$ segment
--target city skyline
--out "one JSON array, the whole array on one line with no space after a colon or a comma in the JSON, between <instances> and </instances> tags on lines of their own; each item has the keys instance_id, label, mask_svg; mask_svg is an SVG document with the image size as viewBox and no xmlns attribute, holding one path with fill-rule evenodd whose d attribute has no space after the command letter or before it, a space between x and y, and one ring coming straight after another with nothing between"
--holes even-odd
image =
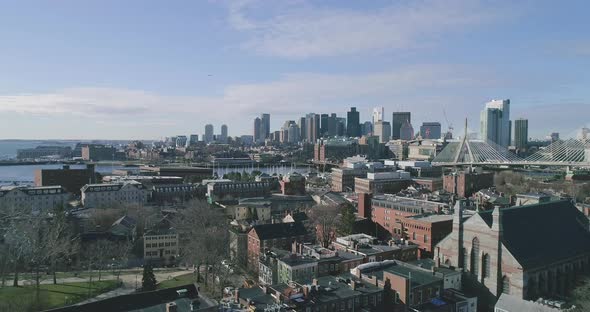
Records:
<instances>
[{"instance_id":1,"label":"city skyline","mask_svg":"<svg viewBox=\"0 0 590 312\"><path fill-rule=\"evenodd\" d=\"M263 112L272 114L270 130L278 130L286 120L294 120L308 113L334 112L343 117L352 105L360 112L360 122L371 120L371 108L384 106L386 122L394 111L410 111L416 128L426 121L439 121L444 132L448 126L442 110L456 129L468 117L471 130L476 131L482 105L495 98L511 98L511 117L529 119L529 136L540 138L557 131L564 137L573 136L579 128L590 126L586 113L590 110L590 93L585 87L590 81L583 69L587 68L590 43L581 30L589 28L585 15L589 4L578 0L560 6L548 1L532 3L435 2L429 1L414 3L377 1L369 4L346 1L327 4L303 1L280 3L254 1L204 2L185 4L143 4L139 15L134 4L113 2L60 3L24 2L0 4L0 28L3 76L0 80L0 113L4 117L0 129L2 139L154 139L177 134L202 133L205 124L228 124L230 137L252 133L252 120ZM543 22L550 19L563 21L556 25Z\"/></svg>"}]
</instances>

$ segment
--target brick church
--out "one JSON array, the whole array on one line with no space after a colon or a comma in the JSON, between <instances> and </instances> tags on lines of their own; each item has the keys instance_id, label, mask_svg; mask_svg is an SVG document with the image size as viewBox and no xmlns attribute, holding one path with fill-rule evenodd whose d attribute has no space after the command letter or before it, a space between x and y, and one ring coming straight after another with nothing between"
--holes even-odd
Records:
<instances>
[{"instance_id":1,"label":"brick church","mask_svg":"<svg viewBox=\"0 0 590 312\"><path fill-rule=\"evenodd\" d=\"M464 273L464 282L469 282L468 286L486 294L490 300L497 299L503 292L525 299L535 299L539 297L554 298L563 296L575 286L576 279L583 273L588 273L590 266L590 241L589 220L569 201L558 201L479 212L468 218L462 218L464 201L460 201L455 205L453 223L453 232L437 244L434 255L436 263L442 266L461 268Z\"/></svg>"}]
</instances>

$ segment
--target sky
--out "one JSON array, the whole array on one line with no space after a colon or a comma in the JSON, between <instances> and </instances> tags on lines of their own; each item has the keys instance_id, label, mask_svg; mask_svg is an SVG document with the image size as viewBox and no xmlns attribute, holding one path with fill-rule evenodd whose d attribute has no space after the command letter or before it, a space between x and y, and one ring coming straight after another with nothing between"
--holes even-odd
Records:
<instances>
[{"instance_id":1,"label":"sky","mask_svg":"<svg viewBox=\"0 0 590 312\"><path fill-rule=\"evenodd\" d=\"M394 111L410 111L415 130L425 121L440 121L444 129L453 125L456 134L462 133L465 117L471 131L479 131L479 113L487 101L494 99L511 99L511 118L528 118L530 137L541 138L554 131L572 137L577 129L590 124L590 1L531 1L441 1L271 0L205 1L96 0L20 1L0 0L0 138L21 139L153 139L182 134L202 134L206 123L214 124L216 134L223 123L228 125L230 135L252 134L253 119L263 113L271 113L271 128L277 131L286 120L295 120L307 113L336 113L344 118L349 107L354 106L361 112L361 121L369 120L372 107L384 106L386 121Z\"/></svg>"}]
</instances>

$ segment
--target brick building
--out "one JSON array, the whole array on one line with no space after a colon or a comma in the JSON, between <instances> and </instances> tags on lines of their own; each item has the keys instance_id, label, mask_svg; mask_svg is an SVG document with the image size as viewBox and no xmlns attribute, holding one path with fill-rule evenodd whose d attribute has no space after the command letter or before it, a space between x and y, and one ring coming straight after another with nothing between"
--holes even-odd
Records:
<instances>
[{"instance_id":1,"label":"brick building","mask_svg":"<svg viewBox=\"0 0 590 312\"><path fill-rule=\"evenodd\" d=\"M282 181L279 181L282 195L305 195L305 191L306 181L305 177L298 173L294 172L287 175L283 177Z\"/></svg>"},{"instance_id":2,"label":"brick building","mask_svg":"<svg viewBox=\"0 0 590 312\"><path fill-rule=\"evenodd\" d=\"M420 215L410 216L401 218L400 223L396 225L395 231L403 233L401 237L418 246L420 254L419 258L431 257L436 244L446 237L452 230L452 215L426 214L422 214Z\"/></svg>"},{"instance_id":3,"label":"brick building","mask_svg":"<svg viewBox=\"0 0 590 312\"><path fill-rule=\"evenodd\" d=\"M463 269L464 275L464 286L486 291L480 298L486 298L488 309L503 292L523 299L552 298L566 295L574 286L577 278L590 270L590 236L588 219L570 201L559 201L507 208L477 213L463 222L462 217L464 201L459 201L454 208L453 232L436 245L434 262Z\"/></svg>"},{"instance_id":4,"label":"brick building","mask_svg":"<svg viewBox=\"0 0 590 312\"><path fill-rule=\"evenodd\" d=\"M218 181L218 182L207 183L207 196L210 203L221 201L230 201L242 198L255 197L265 197L270 195L270 186L269 182L244 182Z\"/></svg>"},{"instance_id":5,"label":"brick building","mask_svg":"<svg viewBox=\"0 0 590 312\"><path fill-rule=\"evenodd\" d=\"M281 223L257 225L252 228L248 233L248 268L254 271L258 271L259 265L259 258L262 253L272 248L276 248L290 250L291 246L294 241L305 241L307 236L307 231L302 222L293 222L291 223Z\"/></svg>"},{"instance_id":6,"label":"brick building","mask_svg":"<svg viewBox=\"0 0 590 312\"><path fill-rule=\"evenodd\" d=\"M402 237L402 221L408 217L426 214L440 214L448 205L444 203L430 201L390 195L380 195L372 196L369 194L361 193L358 199L358 210L359 216L370 219L378 225L381 231L378 235L388 237ZM411 220L407 223L422 227L423 224L418 225L419 221ZM426 233L416 233L417 236L426 234ZM429 240L432 234L428 234ZM410 238L414 236L410 235Z\"/></svg>"},{"instance_id":7,"label":"brick building","mask_svg":"<svg viewBox=\"0 0 590 312\"><path fill-rule=\"evenodd\" d=\"M494 173L490 172L484 172L479 168L475 168L473 169L469 168L462 171L458 171L447 174L443 177L443 187L445 191L456 195L461 198L465 198L469 197L474 193L482 189L494 186Z\"/></svg>"},{"instance_id":8,"label":"brick building","mask_svg":"<svg viewBox=\"0 0 590 312\"><path fill-rule=\"evenodd\" d=\"M355 178L365 178L369 169L365 168L336 168L332 169L331 180L331 190L335 192L339 192L354 191L355 183Z\"/></svg>"},{"instance_id":9,"label":"brick building","mask_svg":"<svg viewBox=\"0 0 590 312\"><path fill-rule=\"evenodd\" d=\"M443 189L443 179L440 177L423 177L419 178L413 178L412 181L416 184L423 187L432 192L439 191Z\"/></svg>"},{"instance_id":10,"label":"brick building","mask_svg":"<svg viewBox=\"0 0 590 312\"><path fill-rule=\"evenodd\" d=\"M35 170L35 186L54 186L58 185L63 187L68 192L75 194L80 194L80 189L87 184L97 183L97 176L95 172L95 166L92 164L88 164L84 169L73 169L68 165L64 165L62 169L39 169Z\"/></svg>"},{"instance_id":11,"label":"brick building","mask_svg":"<svg viewBox=\"0 0 590 312\"><path fill-rule=\"evenodd\" d=\"M385 193L394 194L411 185L410 173L400 170L393 172L368 172L366 178L355 178L355 185L354 189L356 193L362 193L381 194Z\"/></svg>"}]
</instances>

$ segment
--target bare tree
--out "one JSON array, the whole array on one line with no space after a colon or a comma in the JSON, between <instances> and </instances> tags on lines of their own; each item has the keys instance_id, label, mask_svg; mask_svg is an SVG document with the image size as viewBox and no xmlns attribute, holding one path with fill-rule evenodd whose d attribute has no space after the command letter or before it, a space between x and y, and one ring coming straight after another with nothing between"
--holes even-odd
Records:
<instances>
[{"instance_id":1,"label":"bare tree","mask_svg":"<svg viewBox=\"0 0 590 312\"><path fill-rule=\"evenodd\" d=\"M328 247L334 239L340 225L340 208L337 206L317 206L308 210L308 216L315 232L316 234L316 238L323 247Z\"/></svg>"},{"instance_id":2,"label":"bare tree","mask_svg":"<svg viewBox=\"0 0 590 312\"><path fill-rule=\"evenodd\" d=\"M204 201L200 201L196 200L189 203L186 208L182 211L177 225L181 246L182 257L185 263L195 265L197 274L197 280L200 280L200 269L203 264L206 268L205 273L205 284L208 284L209 274L211 270L213 274L221 268L220 262L228 255L228 246L229 236L227 220L222 212L216 208L211 206Z\"/></svg>"}]
</instances>

